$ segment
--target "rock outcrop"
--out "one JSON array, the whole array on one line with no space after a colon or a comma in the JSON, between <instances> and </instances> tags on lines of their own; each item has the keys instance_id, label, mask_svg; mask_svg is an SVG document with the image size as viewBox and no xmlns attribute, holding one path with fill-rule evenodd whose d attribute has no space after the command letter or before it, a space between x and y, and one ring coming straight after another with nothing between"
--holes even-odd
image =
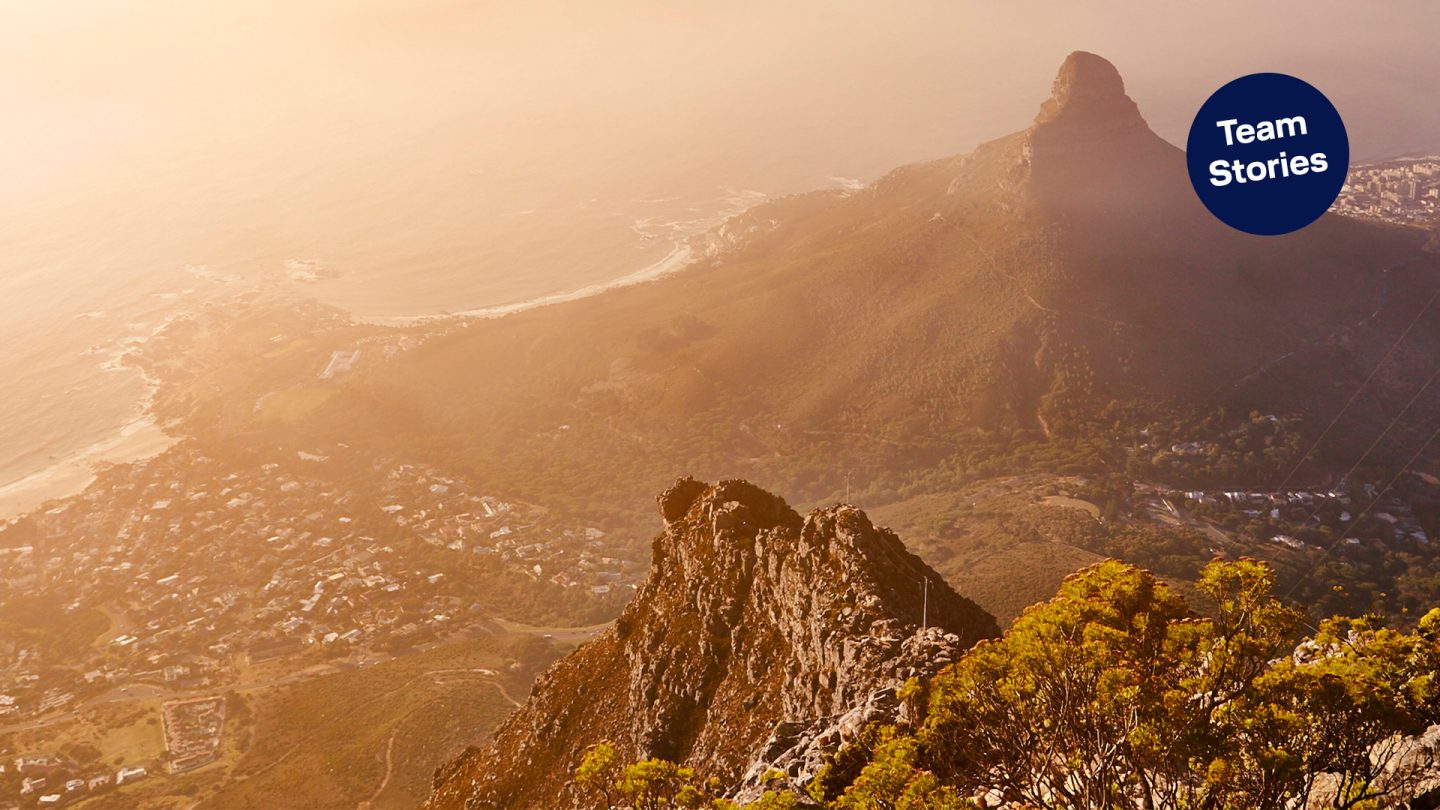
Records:
<instances>
[{"instance_id":1,"label":"rock outcrop","mask_svg":"<svg viewBox=\"0 0 1440 810\"><path fill-rule=\"evenodd\" d=\"M937 627L923 627L903 640L883 661L874 683L882 684L842 714L820 717L808 723L789 721L779 723L748 767L740 784L732 794L742 805L760 799L765 792L780 786L774 776L777 772L784 775L787 786L800 791L817 775L830 756L859 735L869 724L908 721L896 687L911 677L929 678L959 658L969 646L960 636Z\"/></svg>"},{"instance_id":2,"label":"rock outcrop","mask_svg":"<svg viewBox=\"0 0 1440 810\"><path fill-rule=\"evenodd\" d=\"M1111 62L1093 53L1077 51L1070 54L1062 64L1052 84L1051 97L1043 102L1035 122L1037 129L1049 137L1071 137L1088 132L1094 134L1141 128L1147 126L1135 102L1126 94L1122 77Z\"/></svg>"},{"instance_id":3,"label":"rock outcrop","mask_svg":"<svg viewBox=\"0 0 1440 810\"><path fill-rule=\"evenodd\" d=\"M1092 211L1098 205L1111 216L1123 215L1179 193L1189 193L1182 164L1172 160L1174 149L1151 131L1134 101L1126 93L1120 73L1109 61L1092 53L1077 51L1067 57L1053 82L1051 97L1043 102L1032 127L1027 132L1025 150L1037 199L1055 213L1065 214L1077 209Z\"/></svg>"},{"instance_id":4,"label":"rock outcrop","mask_svg":"<svg viewBox=\"0 0 1440 810\"><path fill-rule=\"evenodd\" d=\"M613 627L554 666L540 678L528 702L502 726L489 750L468 752L439 773L431 807L565 807L577 804L566 783L586 746L608 738L629 758L660 757L688 764L740 791L755 785L760 774L777 767L802 784L836 748L871 721L892 718L899 705L893 692L907 677L932 674L977 641L999 633L993 617L959 595L891 533L872 524L861 510L842 505L816 510L803 519L781 499L741 480L710 485L683 478L658 498L666 529L654 541L651 573Z\"/></svg>"}]
</instances>

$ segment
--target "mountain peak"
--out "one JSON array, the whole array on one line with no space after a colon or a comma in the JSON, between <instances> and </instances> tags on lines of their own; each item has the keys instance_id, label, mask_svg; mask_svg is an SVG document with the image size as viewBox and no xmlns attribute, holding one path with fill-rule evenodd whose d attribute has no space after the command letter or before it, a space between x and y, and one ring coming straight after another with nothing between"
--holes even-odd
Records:
<instances>
[{"instance_id":1,"label":"mountain peak","mask_svg":"<svg viewBox=\"0 0 1440 810\"><path fill-rule=\"evenodd\" d=\"M870 721L890 719L899 708L894 692L908 677L931 675L978 640L999 634L994 618L952 590L942 577L854 506L837 505L800 516L780 498L743 480L724 481L711 485L685 477L657 499L666 527L654 540L651 572L614 626L542 674L529 701L498 730L491 750L465 755L442 774L430 807L574 806L567 780L586 745L608 738L630 759L660 757L691 765L741 790L779 763L793 774L813 773L828 753Z\"/></svg>"},{"instance_id":2,"label":"mountain peak","mask_svg":"<svg viewBox=\"0 0 1440 810\"><path fill-rule=\"evenodd\" d=\"M1116 216L1155 206L1157 200L1174 198L1179 188L1187 206L1191 195L1184 177L1183 154L1150 131L1136 104L1126 93L1123 79L1113 64L1094 53L1075 51L1064 60L1052 85L1052 94L1042 104L1033 126L1025 133L1024 161L1028 164L1038 199L1057 212L1104 212L1105 221L1116 221Z\"/></svg>"},{"instance_id":3,"label":"mountain peak","mask_svg":"<svg viewBox=\"0 0 1440 810\"><path fill-rule=\"evenodd\" d=\"M1037 128L1054 122L1072 125L1145 125L1134 101L1126 94L1123 80L1119 72L1111 62L1093 53L1076 50L1068 56L1062 64L1052 85L1052 95L1042 105L1035 122Z\"/></svg>"}]
</instances>

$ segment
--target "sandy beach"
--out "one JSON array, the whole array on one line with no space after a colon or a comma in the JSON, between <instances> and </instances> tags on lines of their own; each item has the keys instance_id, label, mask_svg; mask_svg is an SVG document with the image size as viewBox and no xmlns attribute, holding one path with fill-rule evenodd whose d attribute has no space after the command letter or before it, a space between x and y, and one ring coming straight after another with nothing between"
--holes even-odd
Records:
<instances>
[{"instance_id":1,"label":"sandy beach","mask_svg":"<svg viewBox=\"0 0 1440 810\"><path fill-rule=\"evenodd\" d=\"M456 316L478 318L494 318L542 307L591 297L608 291L655 280L684 268L693 260L693 250L688 244L678 244L668 255L655 263L625 276L610 281L593 284L570 291L543 296L511 304L482 308L460 312Z\"/></svg>"},{"instance_id":2,"label":"sandy beach","mask_svg":"<svg viewBox=\"0 0 1440 810\"><path fill-rule=\"evenodd\" d=\"M488 319L501 317L546 306L588 298L611 290L655 280L685 268L694 260L694 249L687 244L678 244L662 259L627 275L608 281L591 284L573 290L549 294L511 303L444 314L369 317L362 319L366 322L391 326L402 326L451 318L475 318Z\"/></svg>"},{"instance_id":3,"label":"sandy beach","mask_svg":"<svg viewBox=\"0 0 1440 810\"><path fill-rule=\"evenodd\" d=\"M178 440L166 434L150 416L144 416L129 423L111 437L95 443L59 460L45 469L0 487L0 519L6 519L28 513L50 500L71 496L81 492L93 482L97 465L131 462L154 457L172 446Z\"/></svg>"}]
</instances>

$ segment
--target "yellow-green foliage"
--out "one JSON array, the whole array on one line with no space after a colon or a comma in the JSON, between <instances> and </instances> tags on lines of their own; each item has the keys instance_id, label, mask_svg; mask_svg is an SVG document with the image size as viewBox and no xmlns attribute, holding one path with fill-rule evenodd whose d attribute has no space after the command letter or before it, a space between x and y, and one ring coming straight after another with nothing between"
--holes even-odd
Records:
<instances>
[{"instance_id":1,"label":"yellow-green foliage","mask_svg":"<svg viewBox=\"0 0 1440 810\"><path fill-rule=\"evenodd\" d=\"M1214 618L1200 618L1150 573L1112 561L1090 567L1066 581L1056 599L1028 610L1002 639L981 644L933 682L930 714L916 735L923 753L918 764L968 791L994 786L1010 799L1042 806L1071 805L1261 808L1301 805L1313 793L1341 793L1343 806L1404 791L1415 770L1435 763L1405 762L1394 735L1416 734L1440 720L1440 701L1430 684L1440 663L1440 642L1426 628L1411 636L1364 621L1333 619L1303 649L1310 657L1288 657L1301 616L1271 595L1274 577L1270 567L1251 561L1210 564L1196 585ZM1336 773L1339 787L1313 776Z\"/></svg>"},{"instance_id":2,"label":"yellow-green foliage","mask_svg":"<svg viewBox=\"0 0 1440 810\"><path fill-rule=\"evenodd\" d=\"M1026 610L1002 638L981 643L925 686L910 682L903 691L908 702L929 694L925 717L912 728L872 727L838 752L807 788L811 799L835 810L953 810L975 806L971 798L994 790L1013 806L1262 810L1314 805L1350 808L1391 806L1407 799L1440 769L1440 755L1415 744L1415 737L1440 721L1440 609L1430 611L1411 634L1384 626L1377 618L1330 619L1296 648L1302 615L1273 596L1274 572L1262 562L1212 562L1201 574L1195 590L1206 602L1203 617L1149 572L1113 560L1096 564L1066 579L1055 598ZM599 772L635 807L716 807L708 793L683 793L697 782L689 769L652 761L619 768L612 749L595 748L576 776L585 785ZM783 807L788 794L772 793L760 807ZM710 803L679 805L682 796L703 795ZM671 804L642 804L639 799L664 794ZM604 768L591 763L604 752Z\"/></svg>"},{"instance_id":3,"label":"yellow-green foliage","mask_svg":"<svg viewBox=\"0 0 1440 810\"><path fill-rule=\"evenodd\" d=\"M703 783L694 770L662 759L650 759L622 765L618 751L609 740L589 746L574 773L574 782L593 807L606 809L618 807L652 810L675 808L682 810L740 810L736 804L716 795L719 785L714 779ZM754 810L794 810L797 798L791 793L767 791L759 801L745 805Z\"/></svg>"},{"instance_id":4,"label":"yellow-green foliage","mask_svg":"<svg viewBox=\"0 0 1440 810\"><path fill-rule=\"evenodd\" d=\"M960 796L953 787L942 784L933 773L920 767L920 743L914 736L898 734L892 727L881 731L881 741L871 762L837 800L829 805L839 810L876 810L881 807L897 810L957 810L976 807L974 803Z\"/></svg>"}]
</instances>

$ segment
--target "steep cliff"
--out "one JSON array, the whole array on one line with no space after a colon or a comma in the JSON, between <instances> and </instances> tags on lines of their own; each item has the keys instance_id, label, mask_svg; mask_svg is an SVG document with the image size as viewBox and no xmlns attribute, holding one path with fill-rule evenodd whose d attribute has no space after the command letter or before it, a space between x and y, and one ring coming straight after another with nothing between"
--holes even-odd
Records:
<instances>
[{"instance_id":1,"label":"steep cliff","mask_svg":"<svg viewBox=\"0 0 1440 810\"><path fill-rule=\"evenodd\" d=\"M890 532L873 526L862 511L846 505L817 510L802 518L781 499L743 481L725 481L711 486L686 478L658 498L666 529L654 541L651 573L613 628L556 664L539 679L530 699L502 726L489 750L469 752L440 771L430 807L567 807L576 803L566 784L585 747L609 739L629 758L660 757L688 764L739 789L760 770L777 766L799 775L813 770L821 756L871 720L889 716L898 708L892 690L910 676L932 674L978 640L998 633L994 618L954 592Z\"/></svg>"}]
</instances>

